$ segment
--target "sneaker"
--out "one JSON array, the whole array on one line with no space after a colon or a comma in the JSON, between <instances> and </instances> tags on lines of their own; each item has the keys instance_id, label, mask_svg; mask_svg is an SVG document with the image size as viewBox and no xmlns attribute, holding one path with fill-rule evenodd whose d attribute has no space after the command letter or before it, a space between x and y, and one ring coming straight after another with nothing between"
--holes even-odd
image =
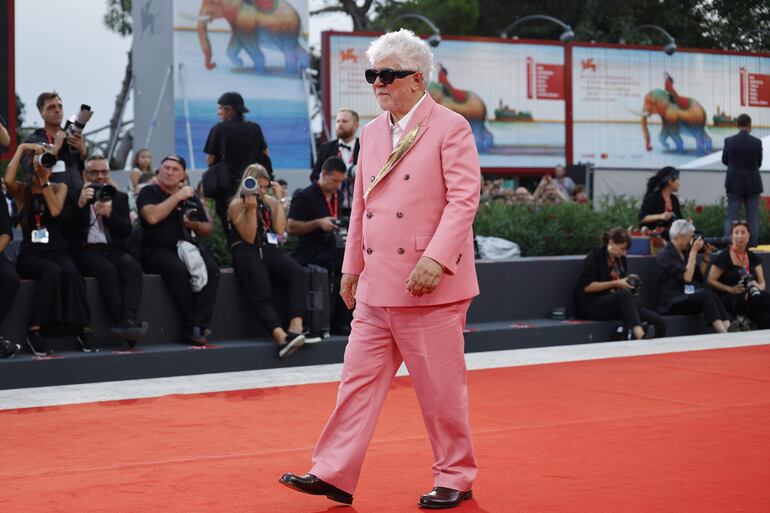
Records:
<instances>
[{"instance_id":1,"label":"sneaker","mask_svg":"<svg viewBox=\"0 0 770 513\"><path fill-rule=\"evenodd\" d=\"M130 348L134 348L139 341L143 338L148 328L148 324L145 320L140 323L133 320L125 320L110 329L110 333L124 339L128 344Z\"/></svg>"},{"instance_id":2,"label":"sneaker","mask_svg":"<svg viewBox=\"0 0 770 513\"><path fill-rule=\"evenodd\" d=\"M189 343L198 346L202 347L208 345L208 340L207 338L211 331L202 327L197 326L193 326L184 329L183 338Z\"/></svg>"},{"instance_id":3,"label":"sneaker","mask_svg":"<svg viewBox=\"0 0 770 513\"><path fill-rule=\"evenodd\" d=\"M27 343L34 355L40 357L53 355L53 350L49 347L42 334L39 330L33 331L28 329L26 339Z\"/></svg>"},{"instance_id":4,"label":"sneaker","mask_svg":"<svg viewBox=\"0 0 770 513\"><path fill-rule=\"evenodd\" d=\"M82 351L88 353L93 352L97 352L100 350L96 345L92 329L87 331L83 330L77 335L77 339L81 347Z\"/></svg>"},{"instance_id":5,"label":"sneaker","mask_svg":"<svg viewBox=\"0 0 770 513\"><path fill-rule=\"evenodd\" d=\"M20 349L20 344L15 344L0 336L0 358L12 358Z\"/></svg>"},{"instance_id":6,"label":"sneaker","mask_svg":"<svg viewBox=\"0 0 770 513\"><path fill-rule=\"evenodd\" d=\"M278 354L279 358L285 358L291 355L295 352L301 347L305 344L305 338L303 334L288 332L284 344L278 345Z\"/></svg>"},{"instance_id":7,"label":"sneaker","mask_svg":"<svg viewBox=\"0 0 770 513\"><path fill-rule=\"evenodd\" d=\"M655 329L654 325L648 325L645 330L643 339L653 339L655 336Z\"/></svg>"}]
</instances>

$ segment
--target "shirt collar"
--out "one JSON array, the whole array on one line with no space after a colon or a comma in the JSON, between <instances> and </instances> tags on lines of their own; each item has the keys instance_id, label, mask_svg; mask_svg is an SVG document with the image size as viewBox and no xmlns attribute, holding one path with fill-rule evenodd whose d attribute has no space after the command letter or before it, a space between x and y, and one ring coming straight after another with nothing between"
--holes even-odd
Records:
<instances>
[{"instance_id":1,"label":"shirt collar","mask_svg":"<svg viewBox=\"0 0 770 513\"><path fill-rule=\"evenodd\" d=\"M402 117L398 122L394 124L391 116L389 112L388 117L388 121L392 132L396 127L403 131L408 125L413 115L419 106L425 99L427 92L424 92L423 96L420 99L405 116Z\"/></svg>"}]
</instances>

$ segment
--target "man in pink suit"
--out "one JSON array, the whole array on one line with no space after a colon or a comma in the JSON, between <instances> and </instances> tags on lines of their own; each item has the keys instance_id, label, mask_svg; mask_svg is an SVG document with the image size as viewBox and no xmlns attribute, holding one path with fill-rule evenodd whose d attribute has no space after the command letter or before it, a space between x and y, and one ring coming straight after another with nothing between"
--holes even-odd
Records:
<instances>
[{"instance_id":1,"label":"man in pink suit","mask_svg":"<svg viewBox=\"0 0 770 513\"><path fill-rule=\"evenodd\" d=\"M317 443L310 472L303 476L285 473L280 482L293 489L350 504L366 451L391 381L402 361L406 364L417 396L434 455L434 489L419 498L420 507L437 509L454 507L472 496L471 489L477 470L469 426L463 330L469 304L478 291L474 259L472 225L481 193L479 160L470 126L463 117L434 102L425 90L433 67L430 48L407 29L383 35L372 43L366 54L373 67L365 72L383 114L368 124L361 134L361 148L340 292L349 309L355 308L336 406Z\"/></svg>"}]
</instances>

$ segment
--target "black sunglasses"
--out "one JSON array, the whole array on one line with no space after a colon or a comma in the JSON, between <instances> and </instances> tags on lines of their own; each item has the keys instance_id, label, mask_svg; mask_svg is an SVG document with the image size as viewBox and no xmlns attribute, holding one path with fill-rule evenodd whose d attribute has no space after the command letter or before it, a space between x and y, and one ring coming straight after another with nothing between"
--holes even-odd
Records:
<instances>
[{"instance_id":1,"label":"black sunglasses","mask_svg":"<svg viewBox=\"0 0 770 513\"><path fill-rule=\"evenodd\" d=\"M395 70L388 68L384 68L379 71L373 68L365 70L365 75L366 81L370 84L374 84L378 77L379 77L382 84L390 84L397 78L402 78L416 73L416 71L402 70Z\"/></svg>"}]
</instances>

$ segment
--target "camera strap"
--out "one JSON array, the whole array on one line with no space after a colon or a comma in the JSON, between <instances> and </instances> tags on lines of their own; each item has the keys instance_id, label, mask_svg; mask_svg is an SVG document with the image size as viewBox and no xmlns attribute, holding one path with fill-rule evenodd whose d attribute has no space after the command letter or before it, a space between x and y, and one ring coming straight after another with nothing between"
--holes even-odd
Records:
<instances>
[{"instance_id":1,"label":"camera strap","mask_svg":"<svg viewBox=\"0 0 770 513\"><path fill-rule=\"evenodd\" d=\"M336 218L338 217L339 207L339 202L338 193L333 193L331 200L327 199L325 195L324 196L329 212L331 217Z\"/></svg>"},{"instance_id":2,"label":"camera strap","mask_svg":"<svg viewBox=\"0 0 770 513\"><path fill-rule=\"evenodd\" d=\"M745 269L747 273L751 274L750 264L747 251L745 249L742 253L738 253L731 245L730 251L734 256L736 260L740 263L739 267L741 267Z\"/></svg>"}]
</instances>

